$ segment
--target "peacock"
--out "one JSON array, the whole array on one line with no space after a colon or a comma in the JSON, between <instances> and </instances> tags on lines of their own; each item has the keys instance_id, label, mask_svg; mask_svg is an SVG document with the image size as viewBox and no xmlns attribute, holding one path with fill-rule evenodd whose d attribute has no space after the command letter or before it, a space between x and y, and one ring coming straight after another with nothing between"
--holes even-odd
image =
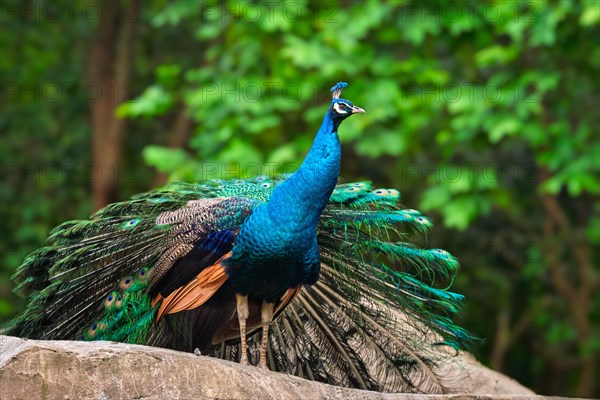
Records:
<instances>
[{"instance_id":1,"label":"peacock","mask_svg":"<svg viewBox=\"0 0 600 400\"><path fill-rule=\"evenodd\" d=\"M394 189L373 188L370 182L339 183L341 148L337 132L344 119L366 111L340 96L347 83L339 82L331 89L333 98L312 145L299 169L294 174L238 180L211 180L196 184L176 183L100 209L87 220L68 221L51 230L46 246L29 255L14 275L16 293L29 299L25 310L10 323L5 334L37 339L104 340L155 346L216 356L336 385L384 391L443 391L443 385L433 369L437 361L450 353L438 349L459 349L472 339L468 332L452 323L464 297L448 290L458 269L458 261L445 250L420 248L415 242L431 228L432 222L418 211L399 206L400 192Z\"/></svg>"}]
</instances>

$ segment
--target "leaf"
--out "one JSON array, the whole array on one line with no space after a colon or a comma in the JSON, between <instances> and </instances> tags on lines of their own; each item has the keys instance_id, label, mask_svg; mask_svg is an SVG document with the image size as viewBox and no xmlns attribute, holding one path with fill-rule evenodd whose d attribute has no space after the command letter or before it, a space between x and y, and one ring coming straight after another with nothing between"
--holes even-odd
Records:
<instances>
[{"instance_id":1,"label":"leaf","mask_svg":"<svg viewBox=\"0 0 600 400\"><path fill-rule=\"evenodd\" d=\"M584 1L583 4L584 9L580 16L579 21L582 26L591 26L598 23L600 19L600 4L596 1Z\"/></svg>"},{"instance_id":2,"label":"leaf","mask_svg":"<svg viewBox=\"0 0 600 400\"><path fill-rule=\"evenodd\" d=\"M289 143L282 146L273 151L268 158L267 162L271 164L283 164L288 163L297 162L299 155L296 148L295 143Z\"/></svg>"},{"instance_id":3,"label":"leaf","mask_svg":"<svg viewBox=\"0 0 600 400\"><path fill-rule=\"evenodd\" d=\"M178 82L182 69L180 65L174 64L169 64L167 65L162 65L156 68L156 74L157 80L163 87L173 87Z\"/></svg>"},{"instance_id":4,"label":"leaf","mask_svg":"<svg viewBox=\"0 0 600 400\"><path fill-rule=\"evenodd\" d=\"M267 115L260 117L253 117L243 125L246 130L250 133L254 133L259 134L270 128L278 127L281 123L279 116L273 115Z\"/></svg>"},{"instance_id":5,"label":"leaf","mask_svg":"<svg viewBox=\"0 0 600 400\"><path fill-rule=\"evenodd\" d=\"M515 59L518 52L516 46L506 46L494 45L479 51L475 55L475 59L478 65L482 67L487 67L495 65L504 65Z\"/></svg>"},{"instance_id":6,"label":"leaf","mask_svg":"<svg viewBox=\"0 0 600 400\"><path fill-rule=\"evenodd\" d=\"M235 137L228 142L226 148L218 154L218 158L223 161L231 164L243 171L249 171L254 166L262 165L262 157L259 151L246 141L238 137Z\"/></svg>"},{"instance_id":7,"label":"leaf","mask_svg":"<svg viewBox=\"0 0 600 400\"><path fill-rule=\"evenodd\" d=\"M204 23L199 26L195 33L196 37L200 40L208 40L216 38L220 34L222 33L224 26L221 22L220 24L219 21L213 22L204 21Z\"/></svg>"},{"instance_id":8,"label":"leaf","mask_svg":"<svg viewBox=\"0 0 600 400\"><path fill-rule=\"evenodd\" d=\"M575 197L579 196L582 192L588 192L592 194L600 194L600 183L598 180L597 176L593 176L592 174L581 172L571 177L567 184L568 190L570 195Z\"/></svg>"},{"instance_id":9,"label":"leaf","mask_svg":"<svg viewBox=\"0 0 600 400\"><path fill-rule=\"evenodd\" d=\"M545 192L552 194L558 194L562 188L563 184L563 182L560 176L554 176L542 183L541 189L544 193Z\"/></svg>"},{"instance_id":10,"label":"leaf","mask_svg":"<svg viewBox=\"0 0 600 400\"><path fill-rule=\"evenodd\" d=\"M495 143L499 142L504 136L509 136L513 135L519 131L521 126L519 119L508 117L502 119L492 127L489 133L490 142Z\"/></svg>"},{"instance_id":11,"label":"leaf","mask_svg":"<svg viewBox=\"0 0 600 400\"><path fill-rule=\"evenodd\" d=\"M447 204L442 210L445 225L451 228L456 228L459 230L463 230L467 228L469 224L478 214L478 201L472 197L463 197L456 199L454 199Z\"/></svg>"},{"instance_id":12,"label":"leaf","mask_svg":"<svg viewBox=\"0 0 600 400\"><path fill-rule=\"evenodd\" d=\"M173 172L178 168L187 163L189 158L188 154L183 149L172 149L154 145L151 145L144 148L143 155L145 162L149 165L153 166L161 172L169 173Z\"/></svg>"},{"instance_id":13,"label":"leaf","mask_svg":"<svg viewBox=\"0 0 600 400\"><path fill-rule=\"evenodd\" d=\"M381 132L369 134L361 137L361 140L356 144L356 149L359 154L374 158L383 155L398 155L402 153L406 147L406 142L401 131L381 131Z\"/></svg>"},{"instance_id":14,"label":"leaf","mask_svg":"<svg viewBox=\"0 0 600 400\"><path fill-rule=\"evenodd\" d=\"M440 185L435 185L430 187L423 192L422 197L420 203L420 208L426 211L439 209L449 201L450 201L450 193L448 189L444 186Z\"/></svg>"},{"instance_id":15,"label":"leaf","mask_svg":"<svg viewBox=\"0 0 600 400\"><path fill-rule=\"evenodd\" d=\"M162 115L170 109L174 103L174 98L161 86L155 85L146 89L145 91L138 99L121 104L117 109L116 113L119 118L134 117L150 117Z\"/></svg>"}]
</instances>

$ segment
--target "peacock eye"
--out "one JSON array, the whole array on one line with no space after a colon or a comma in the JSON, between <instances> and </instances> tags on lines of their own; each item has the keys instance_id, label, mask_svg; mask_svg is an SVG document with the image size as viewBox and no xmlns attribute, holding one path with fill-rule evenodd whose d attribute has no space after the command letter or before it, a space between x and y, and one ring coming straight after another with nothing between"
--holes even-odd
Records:
<instances>
[{"instance_id":1,"label":"peacock eye","mask_svg":"<svg viewBox=\"0 0 600 400\"><path fill-rule=\"evenodd\" d=\"M340 103L339 107L341 110L345 110L347 107L348 106L344 103Z\"/></svg>"}]
</instances>

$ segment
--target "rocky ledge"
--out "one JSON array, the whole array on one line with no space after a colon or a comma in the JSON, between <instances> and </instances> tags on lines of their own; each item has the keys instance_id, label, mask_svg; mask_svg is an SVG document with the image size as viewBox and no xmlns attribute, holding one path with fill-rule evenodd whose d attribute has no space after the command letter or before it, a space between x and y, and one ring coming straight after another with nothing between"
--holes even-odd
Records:
<instances>
[{"instance_id":1,"label":"rocky ledge","mask_svg":"<svg viewBox=\"0 0 600 400\"><path fill-rule=\"evenodd\" d=\"M410 400L425 399L543 399L531 391L505 376L484 367L467 355L461 357L458 367L459 374L447 374L449 395L416 395L374 392L336 387L254 367L247 367L217 359L151 347L104 342L35 341L0 335L0 399L95 399L99 400L118 399L291 399Z\"/></svg>"}]
</instances>

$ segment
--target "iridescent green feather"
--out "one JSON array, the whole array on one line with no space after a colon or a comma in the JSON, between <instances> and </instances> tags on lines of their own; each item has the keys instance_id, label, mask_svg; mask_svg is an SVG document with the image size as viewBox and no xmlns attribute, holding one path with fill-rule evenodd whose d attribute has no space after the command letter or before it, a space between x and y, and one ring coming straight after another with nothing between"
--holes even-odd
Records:
<instances>
[{"instance_id":1,"label":"iridescent green feather","mask_svg":"<svg viewBox=\"0 0 600 400\"><path fill-rule=\"evenodd\" d=\"M399 192L392 189L374 189L369 181L338 185L321 217L318 238L322 262L321 277L315 286L306 289L278 316L271 331L271 368L335 384L379 390L408 390L405 381L422 380L433 387L440 386L429 370L437 356L431 354L432 345L442 343L457 348L466 344L472 339L468 333L454 324L451 319L460 309L461 296L448 290L459 267L456 259L441 249L420 249L414 243L432 227L431 221L417 211L398 207ZM284 180L284 176L275 178L259 177L247 180L214 180L196 184L176 183L162 189L138 195L130 200L110 205L85 220L67 222L52 230L46 247L31 254L15 274L16 292L31 299L28 308L9 326L8 333L35 338L60 339L110 340L179 348L163 327L155 324L156 307L152 307L146 279L138 275L143 271L148 274L166 249L173 245L170 235L175 226L155 223L159 215L183 209L198 199L248 199L241 202L223 203L225 208L209 216L223 227L240 226L247 211L267 200L276 186ZM215 354L227 358L239 354L234 343L222 345ZM378 376L369 371L369 365L378 365ZM129 276L133 283L124 289L121 284Z\"/></svg>"}]
</instances>

